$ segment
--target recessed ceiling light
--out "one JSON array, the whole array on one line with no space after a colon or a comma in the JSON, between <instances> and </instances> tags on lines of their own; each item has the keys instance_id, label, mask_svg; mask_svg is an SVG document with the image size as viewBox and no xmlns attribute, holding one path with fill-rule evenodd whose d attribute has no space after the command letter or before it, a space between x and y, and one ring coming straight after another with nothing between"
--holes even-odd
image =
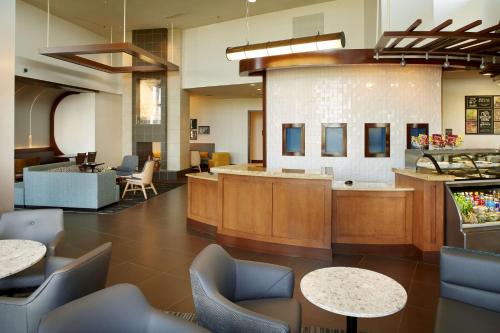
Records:
<instances>
[{"instance_id":1,"label":"recessed ceiling light","mask_svg":"<svg viewBox=\"0 0 500 333\"><path fill-rule=\"evenodd\" d=\"M254 3L257 1L255 0L248 0L249 3Z\"/></svg>"},{"instance_id":2,"label":"recessed ceiling light","mask_svg":"<svg viewBox=\"0 0 500 333\"><path fill-rule=\"evenodd\" d=\"M253 86L257 85L254 83L249 84L252 86Z\"/></svg>"},{"instance_id":3,"label":"recessed ceiling light","mask_svg":"<svg viewBox=\"0 0 500 333\"><path fill-rule=\"evenodd\" d=\"M257 91L261 91L262 89L261 88L257 88Z\"/></svg>"}]
</instances>

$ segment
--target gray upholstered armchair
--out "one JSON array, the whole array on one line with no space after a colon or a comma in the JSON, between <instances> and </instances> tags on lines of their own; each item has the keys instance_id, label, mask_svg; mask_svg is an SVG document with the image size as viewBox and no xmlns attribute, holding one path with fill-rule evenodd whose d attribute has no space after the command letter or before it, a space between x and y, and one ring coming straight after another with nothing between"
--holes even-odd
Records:
<instances>
[{"instance_id":1,"label":"gray upholstered armchair","mask_svg":"<svg viewBox=\"0 0 500 333\"><path fill-rule=\"evenodd\" d=\"M220 246L211 244L202 251L194 260L190 269L191 282L198 323L214 333L231 332L262 332L299 333L301 328L301 308L299 303L293 298L294 274L290 268L269 264L234 259Z\"/></svg>"},{"instance_id":2,"label":"gray upholstered armchair","mask_svg":"<svg viewBox=\"0 0 500 333\"><path fill-rule=\"evenodd\" d=\"M41 286L34 291L28 298L22 298L0 297L0 331L12 333L36 333L41 317L52 310L75 299L82 297L105 287L109 262L111 254L111 242L99 247L77 259L72 259L53 257L48 257L46 268L48 277Z\"/></svg>"},{"instance_id":3,"label":"gray upholstered armchair","mask_svg":"<svg viewBox=\"0 0 500 333\"><path fill-rule=\"evenodd\" d=\"M118 176L131 176L136 170L138 166L139 162L138 156L136 155L127 155L123 157L122 164L116 168L116 172Z\"/></svg>"},{"instance_id":4,"label":"gray upholstered armchair","mask_svg":"<svg viewBox=\"0 0 500 333\"><path fill-rule=\"evenodd\" d=\"M442 247L440 261L440 295L434 331L436 333L449 333L472 332L476 333L489 332L497 332L500 327L500 254L495 254L448 247Z\"/></svg>"},{"instance_id":5,"label":"gray upholstered armchair","mask_svg":"<svg viewBox=\"0 0 500 333\"><path fill-rule=\"evenodd\" d=\"M129 284L119 284L94 293L69 303L49 313L41 322L38 333L139 333L210 333L195 324L165 313L151 307L137 287Z\"/></svg>"},{"instance_id":6,"label":"gray upholstered armchair","mask_svg":"<svg viewBox=\"0 0 500 333\"><path fill-rule=\"evenodd\" d=\"M46 257L53 256L57 246L63 236L64 231L63 218L63 211L60 209L40 209L36 210L24 210L5 213L0 216L0 239L22 239L38 241L44 244L47 248L47 253ZM5 291L12 289L37 287L41 285L45 278L45 259L35 265L23 271L8 277L0 279L0 290Z\"/></svg>"}]
</instances>

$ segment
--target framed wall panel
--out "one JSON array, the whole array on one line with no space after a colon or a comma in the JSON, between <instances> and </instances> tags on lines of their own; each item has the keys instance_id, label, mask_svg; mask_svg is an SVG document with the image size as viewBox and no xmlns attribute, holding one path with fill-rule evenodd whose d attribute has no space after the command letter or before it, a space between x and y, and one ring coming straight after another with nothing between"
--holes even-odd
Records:
<instances>
[{"instance_id":1,"label":"framed wall panel","mask_svg":"<svg viewBox=\"0 0 500 333\"><path fill-rule=\"evenodd\" d=\"M305 156L305 123L289 123L287 124L282 124L282 156Z\"/></svg>"},{"instance_id":2,"label":"framed wall panel","mask_svg":"<svg viewBox=\"0 0 500 333\"><path fill-rule=\"evenodd\" d=\"M365 157L390 157L390 123L365 123Z\"/></svg>"},{"instance_id":3,"label":"framed wall panel","mask_svg":"<svg viewBox=\"0 0 500 333\"><path fill-rule=\"evenodd\" d=\"M326 157L347 157L347 123L322 123L322 137L321 156Z\"/></svg>"}]
</instances>

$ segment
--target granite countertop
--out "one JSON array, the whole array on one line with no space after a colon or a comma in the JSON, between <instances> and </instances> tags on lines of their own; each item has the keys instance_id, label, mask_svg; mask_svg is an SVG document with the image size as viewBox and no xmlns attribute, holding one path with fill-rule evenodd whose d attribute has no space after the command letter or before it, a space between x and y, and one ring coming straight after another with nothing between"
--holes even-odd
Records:
<instances>
[{"instance_id":1,"label":"granite countertop","mask_svg":"<svg viewBox=\"0 0 500 333\"><path fill-rule=\"evenodd\" d=\"M407 300L407 294L405 290L399 283L387 276L376 272L364 269L348 267L330 267L313 271L304 276L300 284L301 291L307 300L318 307L330 312L351 317L372 318L385 316L393 314L404 308Z\"/></svg>"},{"instance_id":2,"label":"granite countertop","mask_svg":"<svg viewBox=\"0 0 500 333\"><path fill-rule=\"evenodd\" d=\"M6 239L8 240L0 240L0 279L12 275L32 266L42 259L46 252L46 246L39 242L28 240Z\"/></svg>"},{"instance_id":3,"label":"granite countertop","mask_svg":"<svg viewBox=\"0 0 500 333\"><path fill-rule=\"evenodd\" d=\"M211 174L207 172L202 172L200 173L190 173L185 175L188 177L193 178L206 180L213 181L218 181L218 175L213 173Z\"/></svg>"},{"instance_id":4,"label":"granite countertop","mask_svg":"<svg viewBox=\"0 0 500 333\"><path fill-rule=\"evenodd\" d=\"M437 174L423 173L416 172L415 170L409 169L402 169L394 168L393 171L394 173L403 175L423 180L430 181L453 181L455 180L455 176L442 174L442 175Z\"/></svg>"},{"instance_id":5,"label":"granite countertop","mask_svg":"<svg viewBox=\"0 0 500 333\"><path fill-rule=\"evenodd\" d=\"M414 188L408 187L396 187L395 184L391 183L367 182L352 181L354 183L350 186L346 185L344 181L333 181L332 186L332 190L355 191L414 191Z\"/></svg>"},{"instance_id":6,"label":"granite countertop","mask_svg":"<svg viewBox=\"0 0 500 333\"><path fill-rule=\"evenodd\" d=\"M215 167L211 168L211 171L215 173L249 176L265 177L288 178L302 179L321 180L333 180L333 175L322 174L319 170L286 169L268 169L259 164L243 164L239 165L234 165Z\"/></svg>"}]
</instances>

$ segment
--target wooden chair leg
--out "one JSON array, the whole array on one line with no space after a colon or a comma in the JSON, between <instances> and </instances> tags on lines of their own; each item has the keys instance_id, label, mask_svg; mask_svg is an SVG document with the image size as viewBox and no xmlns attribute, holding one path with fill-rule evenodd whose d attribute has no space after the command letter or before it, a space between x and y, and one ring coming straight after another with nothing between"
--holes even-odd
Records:
<instances>
[{"instance_id":1,"label":"wooden chair leg","mask_svg":"<svg viewBox=\"0 0 500 333\"><path fill-rule=\"evenodd\" d=\"M142 190L143 193L146 200L148 199L144 184L141 184Z\"/></svg>"},{"instance_id":2,"label":"wooden chair leg","mask_svg":"<svg viewBox=\"0 0 500 333\"><path fill-rule=\"evenodd\" d=\"M127 182L123 192L122 199L125 197L125 193L126 194L130 184L131 183Z\"/></svg>"},{"instance_id":3,"label":"wooden chair leg","mask_svg":"<svg viewBox=\"0 0 500 333\"><path fill-rule=\"evenodd\" d=\"M155 195L158 195L158 193L153 183L151 183L150 186L153 191L154 191Z\"/></svg>"}]
</instances>

